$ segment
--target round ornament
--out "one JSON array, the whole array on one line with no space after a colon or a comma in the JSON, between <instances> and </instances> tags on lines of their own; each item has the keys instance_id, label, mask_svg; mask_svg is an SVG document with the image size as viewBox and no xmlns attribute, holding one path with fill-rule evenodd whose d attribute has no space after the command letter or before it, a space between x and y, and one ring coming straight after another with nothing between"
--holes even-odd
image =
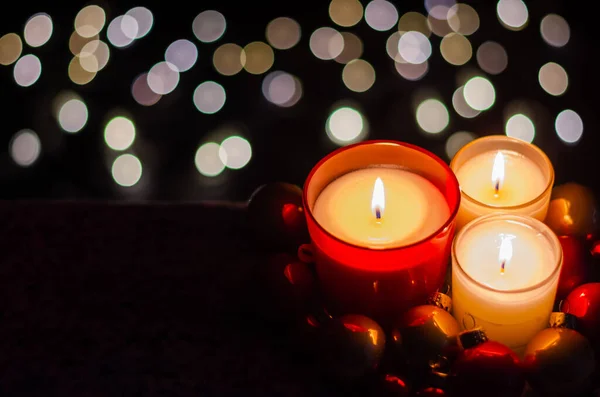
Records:
<instances>
[{"instance_id":1,"label":"round ornament","mask_svg":"<svg viewBox=\"0 0 600 397\"><path fill-rule=\"evenodd\" d=\"M597 228L596 220L597 204L593 192L588 188L576 183L568 183L554 187L552 193L551 200L545 222L557 235L577 235L584 236L592 232Z\"/></svg>"},{"instance_id":2,"label":"round ornament","mask_svg":"<svg viewBox=\"0 0 600 397\"><path fill-rule=\"evenodd\" d=\"M563 255L563 263L558 285L556 300L559 301L565 299L570 292L576 287L586 282L590 273L584 242L580 238L573 236L559 236L559 241L562 247Z\"/></svg>"},{"instance_id":3,"label":"round ornament","mask_svg":"<svg viewBox=\"0 0 600 397\"><path fill-rule=\"evenodd\" d=\"M577 327L579 332L589 339L592 344L597 347L600 346L600 282L582 284L569 293L562 306L562 310L577 317Z\"/></svg>"},{"instance_id":4,"label":"round ornament","mask_svg":"<svg viewBox=\"0 0 600 397\"><path fill-rule=\"evenodd\" d=\"M278 182L264 185L258 188L250 197L247 210L250 226L255 236L268 248L284 248L295 253L300 244L307 243L309 239L302 201L302 189L295 185Z\"/></svg>"},{"instance_id":5,"label":"round ornament","mask_svg":"<svg viewBox=\"0 0 600 397\"><path fill-rule=\"evenodd\" d=\"M404 377L391 374L384 374L375 386L375 390L373 394L379 397L406 397L410 396L410 388L408 383Z\"/></svg>"}]
</instances>

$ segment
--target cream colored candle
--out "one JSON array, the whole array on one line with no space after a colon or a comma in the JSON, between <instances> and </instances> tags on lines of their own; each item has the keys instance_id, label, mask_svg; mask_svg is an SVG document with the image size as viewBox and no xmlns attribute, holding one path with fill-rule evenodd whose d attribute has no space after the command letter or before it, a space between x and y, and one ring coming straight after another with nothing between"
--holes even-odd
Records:
<instances>
[{"instance_id":1,"label":"cream colored candle","mask_svg":"<svg viewBox=\"0 0 600 397\"><path fill-rule=\"evenodd\" d=\"M480 216L496 212L507 212L531 216L540 220L544 219L548 209L554 174L551 163L540 149L526 142L503 136L490 136L473 141L458 152L451 164L459 182L462 196L461 205L457 218L457 229L461 228L470 221Z\"/></svg>"},{"instance_id":2,"label":"cream colored candle","mask_svg":"<svg viewBox=\"0 0 600 397\"><path fill-rule=\"evenodd\" d=\"M325 230L344 241L359 246L373 248L390 248L411 244L431 235L449 218L450 211L445 199L439 190L428 180L412 172L396 168L374 167L350 172L336 179L324 188L318 197L313 208L314 217Z\"/></svg>"},{"instance_id":3,"label":"cream colored candle","mask_svg":"<svg viewBox=\"0 0 600 397\"><path fill-rule=\"evenodd\" d=\"M492 214L475 220L462 229L455 239L452 250L452 278L453 314L463 327L482 326L490 339L503 343L519 353L539 331L547 327L548 319L553 307L562 260L562 250L556 235L543 223L531 217L502 214Z\"/></svg>"}]
</instances>

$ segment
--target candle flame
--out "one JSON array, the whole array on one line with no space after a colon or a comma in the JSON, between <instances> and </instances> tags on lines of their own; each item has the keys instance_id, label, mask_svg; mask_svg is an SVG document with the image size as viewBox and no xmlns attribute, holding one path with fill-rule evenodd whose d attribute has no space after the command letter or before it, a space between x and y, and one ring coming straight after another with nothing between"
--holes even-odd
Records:
<instances>
[{"instance_id":1,"label":"candle flame","mask_svg":"<svg viewBox=\"0 0 600 397\"><path fill-rule=\"evenodd\" d=\"M497 195L502 184L504 180L505 168L505 162L504 155L499 151L496 155L494 161L491 178L496 193Z\"/></svg>"},{"instance_id":2,"label":"candle flame","mask_svg":"<svg viewBox=\"0 0 600 397\"><path fill-rule=\"evenodd\" d=\"M371 206L372 211L375 217L379 220L382 218L383 212L385 208L385 194L383 181L378 177L375 182L373 192Z\"/></svg>"},{"instance_id":3,"label":"candle flame","mask_svg":"<svg viewBox=\"0 0 600 397\"><path fill-rule=\"evenodd\" d=\"M504 274L506 264L509 263L513 255L512 236L503 236L500 247L498 259L501 266L501 274Z\"/></svg>"}]
</instances>

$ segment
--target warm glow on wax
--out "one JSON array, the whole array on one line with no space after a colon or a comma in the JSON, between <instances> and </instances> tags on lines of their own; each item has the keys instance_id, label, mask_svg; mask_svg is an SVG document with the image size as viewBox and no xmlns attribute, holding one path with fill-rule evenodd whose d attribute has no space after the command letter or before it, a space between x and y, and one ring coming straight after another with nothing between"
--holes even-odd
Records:
<instances>
[{"instance_id":1,"label":"warm glow on wax","mask_svg":"<svg viewBox=\"0 0 600 397\"><path fill-rule=\"evenodd\" d=\"M371 208L374 215L379 221L382 218L385 207L385 193L383 181L380 177L377 177L374 185L371 203Z\"/></svg>"},{"instance_id":2,"label":"warm glow on wax","mask_svg":"<svg viewBox=\"0 0 600 397\"><path fill-rule=\"evenodd\" d=\"M505 166L505 162L504 155L499 151L496 155L494 161L492 172L492 182L497 195L504 180Z\"/></svg>"},{"instance_id":3,"label":"warm glow on wax","mask_svg":"<svg viewBox=\"0 0 600 397\"><path fill-rule=\"evenodd\" d=\"M515 236L503 236L499 250L499 262L501 266L501 273L504 274L505 270L506 264L509 263L513 255L513 248L511 239Z\"/></svg>"}]
</instances>

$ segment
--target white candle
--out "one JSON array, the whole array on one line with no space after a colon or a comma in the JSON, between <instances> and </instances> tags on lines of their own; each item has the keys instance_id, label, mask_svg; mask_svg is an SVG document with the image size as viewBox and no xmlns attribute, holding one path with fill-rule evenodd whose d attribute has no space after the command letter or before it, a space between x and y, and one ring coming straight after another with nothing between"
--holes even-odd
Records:
<instances>
[{"instance_id":1,"label":"white candle","mask_svg":"<svg viewBox=\"0 0 600 397\"><path fill-rule=\"evenodd\" d=\"M448 219L450 212L447 202L441 192L428 180L412 172L396 168L374 167L353 171L339 177L325 187L318 197L313 208L314 217L325 230L344 241L360 246L372 248L390 248L411 244L431 235Z\"/></svg>"},{"instance_id":2,"label":"white candle","mask_svg":"<svg viewBox=\"0 0 600 397\"><path fill-rule=\"evenodd\" d=\"M453 246L452 268L453 314L465 329L475 325L483 327L489 338L505 344L518 352L525 348L528 342L541 330L547 327L548 319L553 307L562 260L562 252L560 244L555 234L541 222L530 217L517 216L505 214L494 214L476 219L468 225L457 235Z\"/></svg>"},{"instance_id":3,"label":"white candle","mask_svg":"<svg viewBox=\"0 0 600 397\"><path fill-rule=\"evenodd\" d=\"M459 229L472 220L480 216L499 211L527 215L543 221L547 212L554 175L551 163L540 149L526 142L503 136L491 136L476 140L463 148L452 161L451 166L456 175L460 185L462 197L461 205L457 218L457 228Z\"/></svg>"}]
</instances>

